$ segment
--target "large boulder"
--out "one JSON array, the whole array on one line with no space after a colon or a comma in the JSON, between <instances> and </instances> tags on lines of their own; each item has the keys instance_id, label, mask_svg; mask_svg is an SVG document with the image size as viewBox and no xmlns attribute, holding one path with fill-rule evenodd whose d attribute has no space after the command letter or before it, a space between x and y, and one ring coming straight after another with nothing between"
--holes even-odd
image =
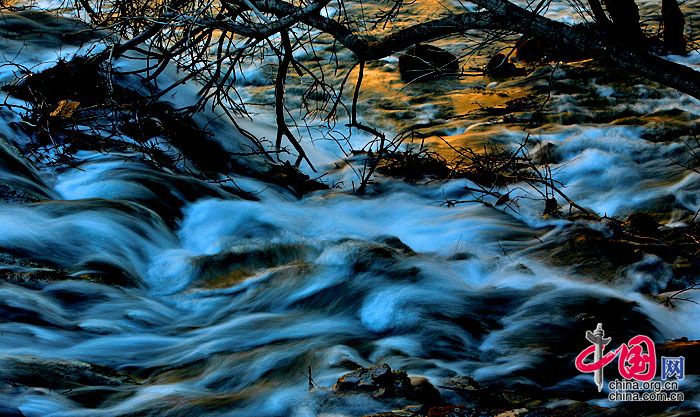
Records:
<instances>
[{"instance_id":1,"label":"large boulder","mask_svg":"<svg viewBox=\"0 0 700 417\"><path fill-rule=\"evenodd\" d=\"M446 74L456 74L459 70L459 59L453 54L443 49L427 44L416 44L399 57L399 70L402 78L405 82L422 81L432 80Z\"/></svg>"}]
</instances>

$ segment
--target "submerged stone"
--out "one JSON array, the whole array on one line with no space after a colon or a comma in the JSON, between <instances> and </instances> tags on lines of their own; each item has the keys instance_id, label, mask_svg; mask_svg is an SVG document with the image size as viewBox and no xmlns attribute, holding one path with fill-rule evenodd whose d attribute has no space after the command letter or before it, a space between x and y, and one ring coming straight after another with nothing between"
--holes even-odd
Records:
<instances>
[{"instance_id":1,"label":"submerged stone","mask_svg":"<svg viewBox=\"0 0 700 417\"><path fill-rule=\"evenodd\" d=\"M5 356L0 361L0 381L32 387L43 387L55 389L66 389L90 386L118 386L124 384L132 384L136 383L131 377L109 368L79 361L46 359L33 356Z\"/></svg>"},{"instance_id":2,"label":"submerged stone","mask_svg":"<svg viewBox=\"0 0 700 417\"><path fill-rule=\"evenodd\" d=\"M524 70L517 67L514 63L510 62L507 56L501 53L494 55L485 67L484 72L489 75L497 77L510 77L524 74Z\"/></svg>"}]
</instances>

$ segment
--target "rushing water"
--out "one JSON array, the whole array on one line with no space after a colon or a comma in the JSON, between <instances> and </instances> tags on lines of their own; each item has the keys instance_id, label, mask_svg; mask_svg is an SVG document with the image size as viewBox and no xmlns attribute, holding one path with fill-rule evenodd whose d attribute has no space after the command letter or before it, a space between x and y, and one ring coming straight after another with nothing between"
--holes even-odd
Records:
<instances>
[{"instance_id":1,"label":"rushing water","mask_svg":"<svg viewBox=\"0 0 700 417\"><path fill-rule=\"evenodd\" d=\"M482 383L545 389L553 399L582 398L603 405L613 405L593 393L590 376L576 373L572 358L585 346L584 333L602 321L616 345L641 332L659 342L677 337L700 338L700 309L689 301L668 309L654 297L672 277L667 264L649 255L611 280L551 262L548 243L563 240L576 221L541 218L541 202L524 199L517 213L496 210L474 202L446 208L444 199L468 199L464 179L418 186L383 178L372 196L359 197L343 189L316 192L299 199L282 188L232 173L236 186L209 183L181 173L161 171L126 153L79 152L76 167L35 166L14 152L28 143L17 115L4 109L0 126L0 183L15 197L0 205L0 261L5 275L74 277L18 284L14 279L0 282L0 376L15 383L0 385L0 404L29 416L206 415L356 415L384 410L388 405L364 395L336 397L328 390L338 377L356 367L384 363L430 379L436 387L451 376L470 375ZM571 198L598 213L622 217L638 209L663 213L670 227L700 208L700 176L674 164L683 146L656 138L673 126L694 123L700 113L700 102L670 90L638 84L611 86L596 78L585 84L585 94L555 92L552 99L552 120L535 133L538 142L557 144L556 178L564 183ZM48 16L7 15L0 22L0 49L6 58L36 70L75 53L81 47L57 36L72 29L70 21ZM470 131L515 145L526 135L518 127L489 122L487 115L475 114L472 128L454 124L445 132L466 141ZM576 101L592 90L606 103L607 117ZM502 88L521 91L551 77L549 69ZM681 387L686 393L686 407L700 407L695 376L690 376ZM563 65L555 75L564 85L587 64ZM217 139L230 142L233 128L220 121L213 125ZM305 373L309 366L320 389L308 391ZM81 377L80 365L86 363L105 367ZM13 67L2 67L3 82L14 79ZM349 171L333 173L349 189ZM430 87L420 87L405 94L426 95ZM380 73L390 71L395 63L383 62ZM332 160L320 144L317 157ZM636 116L635 122L624 123L622 114ZM75 384L55 387L62 378Z\"/></svg>"}]
</instances>

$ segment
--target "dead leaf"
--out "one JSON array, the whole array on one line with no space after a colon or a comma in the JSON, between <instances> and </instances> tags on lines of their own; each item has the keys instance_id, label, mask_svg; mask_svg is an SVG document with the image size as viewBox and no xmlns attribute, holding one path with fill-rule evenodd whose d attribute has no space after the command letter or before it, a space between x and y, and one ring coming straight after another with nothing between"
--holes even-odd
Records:
<instances>
[{"instance_id":1,"label":"dead leaf","mask_svg":"<svg viewBox=\"0 0 700 417\"><path fill-rule=\"evenodd\" d=\"M50 117L56 117L71 118L77 109L80 105L80 102L73 101L69 100L61 100L54 111L50 113Z\"/></svg>"}]
</instances>

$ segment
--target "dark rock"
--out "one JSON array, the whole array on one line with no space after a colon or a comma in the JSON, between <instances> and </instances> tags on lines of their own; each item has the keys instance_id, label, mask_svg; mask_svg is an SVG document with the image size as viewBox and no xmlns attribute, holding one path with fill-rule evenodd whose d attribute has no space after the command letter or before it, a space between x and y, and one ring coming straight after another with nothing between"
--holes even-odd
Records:
<instances>
[{"instance_id":1,"label":"dark rock","mask_svg":"<svg viewBox=\"0 0 700 417\"><path fill-rule=\"evenodd\" d=\"M25 416L22 412L15 408L12 408L0 405L0 417L25 417Z\"/></svg>"},{"instance_id":2,"label":"dark rock","mask_svg":"<svg viewBox=\"0 0 700 417\"><path fill-rule=\"evenodd\" d=\"M82 46L89 42L104 37L105 33L95 29L85 23L70 18L64 17L54 12L37 10L33 8L23 8L15 12L9 12L5 9L2 16L2 25L0 32L1 37L18 41L30 42L38 44L47 49L54 48L58 45L65 45ZM0 2L0 3L7 6L10 2Z\"/></svg>"},{"instance_id":3,"label":"dark rock","mask_svg":"<svg viewBox=\"0 0 700 417\"><path fill-rule=\"evenodd\" d=\"M49 192L42 182L31 163L28 161L4 138L0 135L0 202L17 203L26 203L50 199Z\"/></svg>"},{"instance_id":4,"label":"dark rock","mask_svg":"<svg viewBox=\"0 0 700 417\"><path fill-rule=\"evenodd\" d=\"M556 164L561 162L561 157L558 152L558 148L556 144L552 143L544 143L539 146L535 151L532 157L532 162L536 164Z\"/></svg>"},{"instance_id":5,"label":"dark rock","mask_svg":"<svg viewBox=\"0 0 700 417\"><path fill-rule=\"evenodd\" d=\"M212 255L203 255L192 259L193 265L198 268L199 280L204 287L211 288L220 288L227 287L240 282L262 270L289 264L302 262L307 251L306 246L295 244L269 244L259 246L255 245L246 247L235 247L230 250Z\"/></svg>"},{"instance_id":6,"label":"dark rock","mask_svg":"<svg viewBox=\"0 0 700 417\"><path fill-rule=\"evenodd\" d=\"M629 215L625 221L625 225L630 232L637 234L648 236L655 236L657 233L660 225L656 222L652 216L646 213L636 212Z\"/></svg>"},{"instance_id":7,"label":"dark rock","mask_svg":"<svg viewBox=\"0 0 700 417\"><path fill-rule=\"evenodd\" d=\"M457 57L451 53L443 49L427 44L416 44L399 57L399 69L402 79L406 82L431 80L446 74L453 74L459 72L459 61Z\"/></svg>"},{"instance_id":8,"label":"dark rock","mask_svg":"<svg viewBox=\"0 0 700 417\"><path fill-rule=\"evenodd\" d=\"M411 399L425 405L436 405L442 403L442 398L440 392L430 383L428 379L424 377L413 376L409 378L413 390L410 396Z\"/></svg>"},{"instance_id":9,"label":"dark rock","mask_svg":"<svg viewBox=\"0 0 700 417\"><path fill-rule=\"evenodd\" d=\"M608 217L603 217L600 221L600 223L606 236L607 237L615 239L619 238L622 234L624 230L622 226L622 222L616 219Z\"/></svg>"},{"instance_id":10,"label":"dark rock","mask_svg":"<svg viewBox=\"0 0 700 417\"><path fill-rule=\"evenodd\" d=\"M125 384L135 384L135 381L128 376L108 368L79 361L59 360L52 360L29 356L6 356L0 360L0 381L12 384L17 384L32 387L41 387L55 389L68 389L89 386L117 386Z\"/></svg>"},{"instance_id":11,"label":"dark rock","mask_svg":"<svg viewBox=\"0 0 700 417\"><path fill-rule=\"evenodd\" d=\"M408 377L404 371L392 371L388 364L383 364L376 367L358 369L339 378L333 388L338 393L359 393L363 392L371 394L374 398L404 398L428 405L439 404L443 401L438 390L424 377Z\"/></svg>"},{"instance_id":12,"label":"dark rock","mask_svg":"<svg viewBox=\"0 0 700 417\"><path fill-rule=\"evenodd\" d=\"M30 185L29 186L21 181L5 180L0 180L0 202L11 203L15 204L22 203L32 203L41 201L47 199L46 195Z\"/></svg>"},{"instance_id":13,"label":"dark rock","mask_svg":"<svg viewBox=\"0 0 700 417\"><path fill-rule=\"evenodd\" d=\"M356 274L369 272L383 276L392 279L411 280L416 278L421 273L419 268L404 261L407 257L416 255L412 252L406 252L404 248L395 248L388 245L371 242L357 241L352 243L353 249L352 269Z\"/></svg>"},{"instance_id":14,"label":"dark rock","mask_svg":"<svg viewBox=\"0 0 700 417\"><path fill-rule=\"evenodd\" d=\"M383 364L377 367L367 368L362 368L347 374L339 378L334 387L335 392L369 392L375 397L407 397L411 391L411 385L410 380L404 372L399 371L394 373L387 364Z\"/></svg>"},{"instance_id":15,"label":"dark rock","mask_svg":"<svg viewBox=\"0 0 700 417\"><path fill-rule=\"evenodd\" d=\"M445 387L452 390L457 391L479 391L484 388L475 380L469 376L458 376L453 378L452 378L445 382Z\"/></svg>"},{"instance_id":16,"label":"dark rock","mask_svg":"<svg viewBox=\"0 0 700 417\"><path fill-rule=\"evenodd\" d=\"M573 266L576 273L583 274L602 280L615 280L619 270L641 260L644 254L635 246L623 243L599 231L580 226L576 226L561 236L561 239L555 239L547 245L551 251L547 254L555 264Z\"/></svg>"},{"instance_id":17,"label":"dark rock","mask_svg":"<svg viewBox=\"0 0 700 417\"><path fill-rule=\"evenodd\" d=\"M380 242L386 245L391 248L396 250L406 255L415 255L416 253L407 245L403 242L396 236L383 236L376 239Z\"/></svg>"},{"instance_id":18,"label":"dark rock","mask_svg":"<svg viewBox=\"0 0 700 417\"><path fill-rule=\"evenodd\" d=\"M447 259L450 260L459 261L472 259L476 256L475 255L470 253L464 252L456 252L448 257Z\"/></svg>"},{"instance_id":19,"label":"dark rock","mask_svg":"<svg viewBox=\"0 0 700 417\"><path fill-rule=\"evenodd\" d=\"M489 75L497 77L509 77L521 75L525 72L507 59L509 58L505 55L500 53L491 58L491 59L485 67L484 72Z\"/></svg>"},{"instance_id":20,"label":"dark rock","mask_svg":"<svg viewBox=\"0 0 700 417\"><path fill-rule=\"evenodd\" d=\"M69 275L64 271L58 269L37 267L37 268L28 267L0 266L0 279L6 280L18 284L29 287L38 288L46 284L67 279Z\"/></svg>"}]
</instances>

